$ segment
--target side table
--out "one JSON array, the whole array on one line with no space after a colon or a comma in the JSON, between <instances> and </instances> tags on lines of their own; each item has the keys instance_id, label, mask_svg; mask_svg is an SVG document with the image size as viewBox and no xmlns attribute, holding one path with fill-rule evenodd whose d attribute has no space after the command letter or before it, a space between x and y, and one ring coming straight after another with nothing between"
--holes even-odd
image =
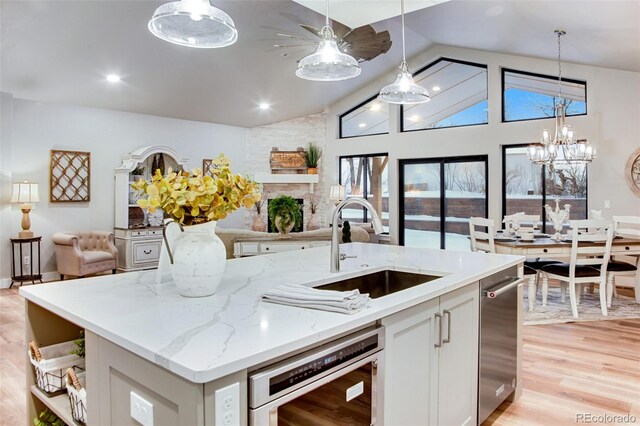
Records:
<instances>
[{"instance_id":1,"label":"side table","mask_svg":"<svg viewBox=\"0 0 640 426\"><path fill-rule=\"evenodd\" d=\"M9 289L13 286L14 282L24 283L31 281L34 285L36 280L42 283L41 262L41 237L32 237L30 238L10 238L12 250L11 275L11 283ZM24 255L29 252L29 261L27 268L24 261ZM36 246L37 262L34 258L34 244ZM19 265L19 269L16 264L16 259ZM17 253L19 257L15 257Z\"/></svg>"}]
</instances>

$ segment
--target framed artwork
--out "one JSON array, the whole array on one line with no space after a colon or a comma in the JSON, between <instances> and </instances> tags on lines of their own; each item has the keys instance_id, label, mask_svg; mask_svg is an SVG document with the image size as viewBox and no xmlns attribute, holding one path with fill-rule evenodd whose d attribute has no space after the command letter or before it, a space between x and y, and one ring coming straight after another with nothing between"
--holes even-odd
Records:
<instances>
[{"instance_id":1,"label":"framed artwork","mask_svg":"<svg viewBox=\"0 0 640 426\"><path fill-rule=\"evenodd\" d=\"M270 153L270 166L272 171L303 171L307 169L305 152L304 148L299 148L295 151L281 151L274 147Z\"/></svg>"},{"instance_id":2,"label":"framed artwork","mask_svg":"<svg viewBox=\"0 0 640 426\"><path fill-rule=\"evenodd\" d=\"M627 161L625 169L625 177L630 188L636 196L640 197L640 148L633 152Z\"/></svg>"},{"instance_id":3,"label":"framed artwork","mask_svg":"<svg viewBox=\"0 0 640 426\"><path fill-rule=\"evenodd\" d=\"M91 156L90 152L50 150L50 202L90 202L90 162Z\"/></svg>"},{"instance_id":4,"label":"framed artwork","mask_svg":"<svg viewBox=\"0 0 640 426\"><path fill-rule=\"evenodd\" d=\"M203 176L213 176L213 171L215 167L213 163L213 159L203 159L202 169L203 173Z\"/></svg>"}]
</instances>

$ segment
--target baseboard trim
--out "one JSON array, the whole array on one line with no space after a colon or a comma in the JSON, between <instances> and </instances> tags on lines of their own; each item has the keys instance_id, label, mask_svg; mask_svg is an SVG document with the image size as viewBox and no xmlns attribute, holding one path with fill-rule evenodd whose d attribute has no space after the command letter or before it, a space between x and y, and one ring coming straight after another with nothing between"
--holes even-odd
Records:
<instances>
[{"instance_id":1,"label":"baseboard trim","mask_svg":"<svg viewBox=\"0 0 640 426\"><path fill-rule=\"evenodd\" d=\"M60 275L56 270L51 272L47 272L43 273L43 282L60 281ZM10 287L11 283L11 278L0 278L0 288L4 289ZM19 287L21 284L17 282L14 283L14 287ZM31 285L31 282L25 282L24 285Z\"/></svg>"}]
</instances>

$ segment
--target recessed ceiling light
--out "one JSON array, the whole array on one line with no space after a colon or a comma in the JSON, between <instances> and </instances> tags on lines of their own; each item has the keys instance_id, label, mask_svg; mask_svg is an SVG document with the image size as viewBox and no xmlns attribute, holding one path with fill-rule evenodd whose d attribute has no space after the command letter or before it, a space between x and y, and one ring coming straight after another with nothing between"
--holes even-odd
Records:
<instances>
[{"instance_id":1,"label":"recessed ceiling light","mask_svg":"<svg viewBox=\"0 0 640 426\"><path fill-rule=\"evenodd\" d=\"M358 126L360 128L364 128L366 127L366 123L359 123Z\"/></svg>"},{"instance_id":2,"label":"recessed ceiling light","mask_svg":"<svg viewBox=\"0 0 640 426\"><path fill-rule=\"evenodd\" d=\"M381 103L379 102L377 102L372 105L371 104L370 110L373 111L379 111L381 107Z\"/></svg>"},{"instance_id":3,"label":"recessed ceiling light","mask_svg":"<svg viewBox=\"0 0 640 426\"><path fill-rule=\"evenodd\" d=\"M441 90L440 86L434 86L433 85L432 90L436 92Z\"/></svg>"},{"instance_id":4,"label":"recessed ceiling light","mask_svg":"<svg viewBox=\"0 0 640 426\"><path fill-rule=\"evenodd\" d=\"M415 114L413 114L410 118L410 120L416 122L420 120L420 119L419 115Z\"/></svg>"},{"instance_id":5,"label":"recessed ceiling light","mask_svg":"<svg viewBox=\"0 0 640 426\"><path fill-rule=\"evenodd\" d=\"M121 81L121 77L119 75L115 74L109 74L106 76L106 80L109 82L114 83L119 82Z\"/></svg>"},{"instance_id":6,"label":"recessed ceiling light","mask_svg":"<svg viewBox=\"0 0 640 426\"><path fill-rule=\"evenodd\" d=\"M267 110L270 109L270 104L265 102L259 104L259 109L263 110Z\"/></svg>"}]
</instances>

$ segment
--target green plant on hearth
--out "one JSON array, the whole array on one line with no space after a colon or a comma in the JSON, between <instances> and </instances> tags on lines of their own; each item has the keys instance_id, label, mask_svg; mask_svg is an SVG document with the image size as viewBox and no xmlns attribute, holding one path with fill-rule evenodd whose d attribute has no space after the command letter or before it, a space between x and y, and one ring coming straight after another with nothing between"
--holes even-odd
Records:
<instances>
[{"instance_id":1,"label":"green plant on hearth","mask_svg":"<svg viewBox=\"0 0 640 426\"><path fill-rule=\"evenodd\" d=\"M301 207L296 199L295 199L290 196L283 195L272 199L269 201L268 210L268 214L271 221L272 231L276 232L276 217L280 217L280 224L282 228L287 228L292 224L297 227L301 226L302 216Z\"/></svg>"},{"instance_id":2,"label":"green plant on hearth","mask_svg":"<svg viewBox=\"0 0 640 426\"><path fill-rule=\"evenodd\" d=\"M72 352L71 353L79 356L83 358L85 357L85 343L84 330L80 330L80 338L73 341L76 346L76 348L72 350Z\"/></svg>"},{"instance_id":3,"label":"green plant on hearth","mask_svg":"<svg viewBox=\"0 0 640 426\"><path fill-rule=\"evenodd\" d=\"M320 159L322 155L322 150L317 144L310 143L305 153L306 164L308 168L317 168Z\"/></svg>"},{"instance_id":4,"label":"green plant on hearth","mask_svg":"<svg viewBox=\"0 0 640 426\"><path fill-rule=\"evenodd\" d=\"M46 408L39 413L38 417L33 419L33 424L36 426L66 426L66 423L63 421L56 415L51 411Z\"/></svg>"}]
</instances>

